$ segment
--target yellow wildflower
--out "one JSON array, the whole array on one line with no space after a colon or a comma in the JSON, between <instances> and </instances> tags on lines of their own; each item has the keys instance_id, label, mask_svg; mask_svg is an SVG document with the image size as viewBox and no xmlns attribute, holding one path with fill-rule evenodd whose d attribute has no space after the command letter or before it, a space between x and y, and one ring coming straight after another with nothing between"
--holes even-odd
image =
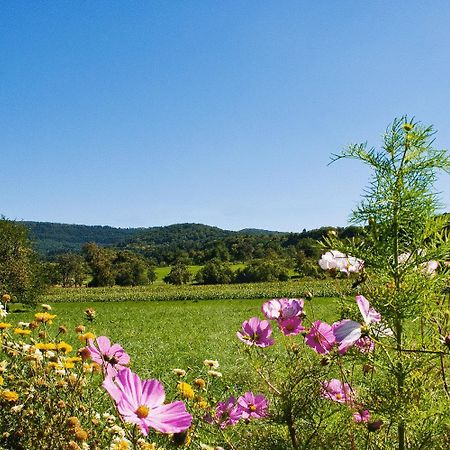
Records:
<instances>
[{"instance_id":1,"label":"yellow wildflower","mask_svg":"<svg viewBox=\"0 0 450 450\"><path fill-rule=\"evenodd\" d=\"M54 350L56 349L56 345L57 344L49 342L51 343L36 343L35 346L37 349L42 350Z\"/></svg>"},{"instance_id":2,"label":"yellow wildflower","mask_svg":"<svg viewBox=\"0 0 450 450\"><path fill-rule=\"evenodd\" d=\"M194 391L191 386L190 384L183 382L179 382L177 388L178 390L182 396L183 397L189 399L193 399L195 395Z\"/></svg>"},{"instance_id":3,"label":"yellow wildflower","mask_svg":"<svg viewBox=\"0 0 450 450\"><path fill-rule=\"evenodd\" d=\"M91 332L89 332L82 334L78 335L78 339L82 342L87 343L88 340L91 339L95 339L96 335Z\"/></svg>"},{"instance_id":4,"label":"yellow wildflower","mask_svg":"<svg viewBox=\"0 0 450 450\"><path fill-rule=\"evenodd\" d=\"M61 364L63 363L57 362L52 361L48 363L48 367L52 368L56 370L63 370L64 368L65 367Z\"/></svg>"},{"instance_id":5,"label":"yellow wildflower","mask_svg":"<svg viewBox=\"0 0 450 450\"><path fill-rule=\"evenodd\" d=\"M11 296L8 294L3 294L2 297L2 301L6 303L10 301L11 300Z\"/></svg>"},{"instance_id":6,"label":"yellow wildflower","mask_svg":"<svg viewBox=\"0 0 450 450\"><path fill-rule=\"evenodd\" d=\"M18 328L15 328L14 331L15 334L22 335L30 335L32 331L30 330Z\"/></svg>"},{"instance_id":7,"label":"yellow wildflower","mask_svg":"<svg viewBox=\"0 0 450 450\"><path fill-rule=\"evenodd\" d=\"M3 330L11 327L12 325L8 323L2 322L0 322L0 330Z\"/></svg>"},{"instance_id":8,"label":"yellow wildflower","mask_svg":"<svg viewBox=\"0 0 450 450\"><path fill-rule=\"evenodd\" d=\"M45 312L41 313L36 313L35 316L36 321L49 324L49 325L52 324L52 320L57 317L56 315L48 313L49 312Z\"/></svg>"},{"instance_id":9,"label":"yellow wildflower","mask_svg":"<svg viewBox=\"0 0 450 450\"><path fill-rule=\"evenodd\" d=\"M82 360L82 358L80 357L69 357L68 359L67 357L67 362L75 363L77 362L81 362Z\"/></svg>"},{"instance_id":10,"label":"yellow wildflower","mask_svg":"<svg viewBox=\"0 0 450 450\"><path fill-rule=\"evenodd\" d=\"M61 341L56 345L57 350L61 351L66 354L72 352L73 348L71 345L63 341Z\"/></svg>"},{"instance_id":11,"label":"yellow wildflower","mask_svg":"<svg viewBox=\"0 0 450 450\"><path fill-rule=\"evenodd\" d=\"M13 391L8 390L4 390L0 392L0 397L4 400L8 401L9 402L13 402L17 401L19 397L17 393Z\"/></svg>"}]
</instances>

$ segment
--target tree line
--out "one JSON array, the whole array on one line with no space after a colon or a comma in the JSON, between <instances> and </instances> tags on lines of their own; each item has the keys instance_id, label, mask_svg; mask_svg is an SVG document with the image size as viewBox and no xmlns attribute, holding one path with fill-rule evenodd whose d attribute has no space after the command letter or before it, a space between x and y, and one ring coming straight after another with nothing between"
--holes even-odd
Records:
<instances>
[{"instance_id":1,"label":"tree line","mask_svg":"<svg viewBox=\"0 0 450 450\"><path fill-rule=\"evenodd\" d=\"M94 242L85 242L80 251L66 251L46 258L38 254L29 236L29 229L25 224L1 218L0 224L0 294L9 293L22 302L32 304L46 285L59 285L65 287L98 286L133 286L150 284L156 280L156 267L170 265L171 269L164 282L177 285L193 282L200 284L248 283L262 281L287 280L293 270L298 276L324 276L317 268L317 261L322 251L320 241L330 231L330 227L298 233L276 233L254 230L246 234L226 231L202 225L186 224L151 229L154 235L152 241L144 231L138 239L132 239L119 245L100 245ZM362 231L354 227L334 229L340 237L356 237ZM203 266L194 277L188 268L192 263ZM242 267L234 271L230 266L235 263L243 263Z\"/></svg>"}]
</instances>

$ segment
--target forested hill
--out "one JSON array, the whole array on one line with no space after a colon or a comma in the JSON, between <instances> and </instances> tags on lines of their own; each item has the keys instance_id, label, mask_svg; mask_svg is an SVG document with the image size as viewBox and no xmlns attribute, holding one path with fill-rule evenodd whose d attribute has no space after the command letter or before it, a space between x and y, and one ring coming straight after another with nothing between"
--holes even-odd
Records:
<instances>
[{"instance_id":1,"label":"forested hill","mask_svg":"<svg viewBox=\"0 0 450 450\"><path fill-rule=\"evenodd\" d=\"M286 233L255 229L246 229L239 231L231 231L201 224L178 224L160 227L142 228L116 228L108 226L98 226L76 225L41 222L23 222L29 229L36 248L43 257L51 259L59 254L67 252L80 252L85 242L94 242L101 246L112 247L118 250L128 250L142 255L158 264L171 264L179 258L188 258L191 263L201 264L213 258L234 261L246 261L254 258L275 257L290 257L300 250L307 256L314 256L317 251L317 240L321 240L332 227L325 227L308 231L304 230L300 233ZM359 229L355 227L335 228L341 237L350 237L358 234Z\"/></svg>"},{"instance_id":2,"label":"forested hill","mask_svg":"<svg viewBox=\"0 0 450 450\"><path fill-rule=\"evenodd\" d=\"M30 230L30 237L39 253L44 256L48 256L70 251L79 252L85 242L94 242L103 246L115 246L125 241L140 230L136 228L116 228L108 226L96 226L40 222L24 221L23 224Z\"/></svg>"},{"instance_id":3,"label":"forested hill","mask_svg":"<svg viewBox=\"0 0 450 450\"><path fill-rule=\"evenodd\" d=\"M276 233L270 231L254 229L242 230L242 232L235 232L201 224L178 224L160 227L138 228L117 228L109 226L96 226L45 222L23 221L22 223L29 229L31 238L40 254L44 256L50 256L70 251L79 252L86 242L94 242L101 246L122 247L132 247L139 248L151 246L162 246L183 249L194 246L201 247L209 242L224 239L234 234L253 234L258 235Z\"/></svg>"}]
</instances>

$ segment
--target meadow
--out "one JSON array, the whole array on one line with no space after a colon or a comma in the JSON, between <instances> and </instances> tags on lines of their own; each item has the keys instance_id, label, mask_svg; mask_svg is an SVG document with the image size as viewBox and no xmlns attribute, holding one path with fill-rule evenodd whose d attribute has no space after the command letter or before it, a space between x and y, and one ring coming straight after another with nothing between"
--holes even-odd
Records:
<instances>
[{"instance_id":1,"label":"meadow","mask_svg":"<svg viewBox=\"0 0 450 450\"><path fill-rule=\"evenodd\" d=\"M203 360L208 359L218 360L227 383L231 382L249 388L249 370L243 371L242 367L246 359L238 350L243 348L236 335L243 321L255 315L260 315L261 306L266 299L247 299L245 300L208 300L196 301L132 302L128 301L108 303L104 302L64 302L52 304L52 313L57 314L58 322L71 330L82 323L97 336L106 335L114 342L120 343L131 356L133 370L137 371L143 378L157 378L165 381L168 386L173 385L174 376L171 369L178 368L198 372L204 369ZM338 302L332 298L316 298L306 304L306 314L323 317L331 321L337 318ZM31 321L34 312L13 312L9 317L12 322ZM96 309L96 317L92 323L87 323L84 311L88 308ZM72 332L67 341L75 346L80 346Z\"/></svg>"}]
</instances>

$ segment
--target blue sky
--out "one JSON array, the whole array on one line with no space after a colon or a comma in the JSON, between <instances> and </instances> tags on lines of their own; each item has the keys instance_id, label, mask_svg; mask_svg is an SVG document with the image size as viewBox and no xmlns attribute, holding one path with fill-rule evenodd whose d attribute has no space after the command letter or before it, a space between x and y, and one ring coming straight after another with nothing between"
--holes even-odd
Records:
<instances>
[{"instance_id":1,"label":"blue sky","mask_svg":"<svg viewBox=\"0 0 450 450\"><path fill-rule=\"evenodd\" d=\"M253 227L293 232L325 225L345 225L368 180L368 171L357 162L340 162L327 167L331 155L353 142L367 141L376 146L390 120L406 113L438 129L436 145L448 149L450 141L450 40L448 32L450 9L449 1L278 1L148 1L105 1L1 2L0 32L0 158L1 164L0 213L14 219L135 227L187 222L204 223L230 229ZM450 181L443 177L438 185L445 208L450 210Z\"/></svg>"}]
</instances>

